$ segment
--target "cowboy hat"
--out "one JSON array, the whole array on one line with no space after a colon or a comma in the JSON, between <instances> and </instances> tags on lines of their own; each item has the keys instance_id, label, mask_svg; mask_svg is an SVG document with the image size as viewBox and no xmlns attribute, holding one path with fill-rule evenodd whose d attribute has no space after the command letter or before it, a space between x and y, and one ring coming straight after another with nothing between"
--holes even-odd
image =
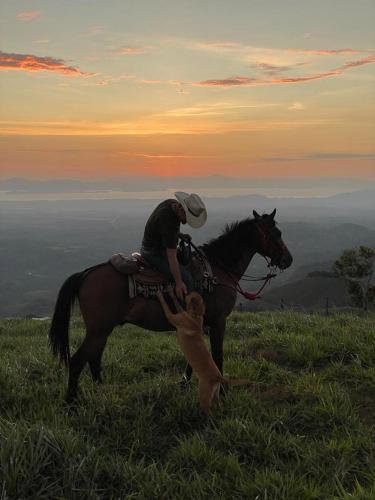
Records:
<instances>
[{"instance_id":1,"label":"cowboy hat","mask_svg":"<svg viewBox=\"0 0 375 500\"><path fill-rule=\"evenodd\" d=\"M190 194L183 192L174 192L175 196L184 209L186 214L186 221L191 227L196 228L203 226L207 219L207 212L204 203L198 195L194 193Z\"/></svg>"}]
</instances>

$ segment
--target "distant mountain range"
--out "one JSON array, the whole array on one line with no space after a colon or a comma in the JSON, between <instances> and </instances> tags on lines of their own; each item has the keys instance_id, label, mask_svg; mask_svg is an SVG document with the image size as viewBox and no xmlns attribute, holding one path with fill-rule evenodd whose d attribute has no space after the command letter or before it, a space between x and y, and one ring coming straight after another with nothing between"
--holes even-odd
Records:
<instances>
[{"instance_id":1,"label":"distant mountain range","mask_svg":"<svg viewBox=\"0 0 375 500\"><path fill-rule=\"evenodd\" d=\"M273 289L262 294L262 298L255 304L257 309L279 309L283 306L286 310L290 308L300 310L313 310L325 308L327 297L329 308L335 307L337 308L350 306L350 298L342 281L335 278L313 277L306 277Z\"/></svg>"},{"instance_id":2,"label":"distant mountain range","mask_svg":"<svg viewBox=\"0 0 375 500\"><path fill-rule=\"evenodd\" d=\"M367 189L375 192L375 181L371 182L359 179L319 177L315 178L241 178L219 175L210 175L208 176L168 176L164 177L158 176L138 176L92 180L70 179L49 179L45 180L22 178L16 178L0 179L0 191L5 191L13 193L68 193L104 191L122 191L126 192L145 191L161 191L169 189L174 189L179 186L184 186L197 189L210 189L231 188L236 189L251 188L288 189L325 188L330 187L342 192Z\"/></svg>"}]
</instances>

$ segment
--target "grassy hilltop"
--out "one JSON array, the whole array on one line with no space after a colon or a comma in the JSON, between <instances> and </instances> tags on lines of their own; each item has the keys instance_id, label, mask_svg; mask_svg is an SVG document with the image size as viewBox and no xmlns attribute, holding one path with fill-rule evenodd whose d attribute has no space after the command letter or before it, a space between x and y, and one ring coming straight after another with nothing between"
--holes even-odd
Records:
<instances>
[{"instance_id":1,"label":"grassy hilltop","mask_svg":"<svg viewBox=\"0 0 375 500\"><path fill-rule=\"evenodd\" d=\"M251 378L255 384L250 388L231 388L209 419L202 415L197 404L196 380L185 393L175 384L183 370L184 362L173 333L153 333L129 326L116 329L110 338L103 359L104 385L94 387L87 372L81 377L81 404L76 415L69 417L63 405L66 374L49 352L47 342L48 323L20 320L1 320L0 325L0 498L73 499L125 498L130 499L297 499L375 499L375 314L364 317L348 314L325 317L284 312L232 314L228 326L224 349L226 376ZM70 342L74 350L83 335L81 319L74 319Z\"/></svg>"}]
</instances>

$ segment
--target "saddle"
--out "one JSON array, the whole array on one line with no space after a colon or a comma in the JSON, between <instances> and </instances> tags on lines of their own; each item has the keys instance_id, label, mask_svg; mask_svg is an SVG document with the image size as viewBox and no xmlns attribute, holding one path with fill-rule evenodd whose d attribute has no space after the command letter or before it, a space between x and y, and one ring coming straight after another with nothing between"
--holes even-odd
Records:
<instances>
[{"instance_id":1,"label":"saddle","mask_svg":"<svg viewBox=\"0 0 375 500\"><path fill-rule=\"evenodd\" d=\"M112 265L114 269L128 278L129 290L129 297L132 298L139 296L146 298L156 297L158 291L165 291L168 281L166 277L159 271L150 265L145 258L141 256L138 252L133 252L130 256L120 253L114 254L107 262ZM211 266L208 260L203 253L192 252L190 259L186 266L192 275L194 281L195 289L200 292L212 292L213 288L216 283L216 279L213 275Z\"/></svg>"}]
</instances>

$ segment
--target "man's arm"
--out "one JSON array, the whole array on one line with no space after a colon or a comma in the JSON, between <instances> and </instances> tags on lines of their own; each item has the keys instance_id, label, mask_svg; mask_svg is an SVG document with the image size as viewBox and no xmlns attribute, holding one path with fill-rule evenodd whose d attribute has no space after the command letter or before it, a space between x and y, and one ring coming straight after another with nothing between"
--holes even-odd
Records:
<instances>
[{"instance_id":1,"label":"man's arm","mask_svg":"<svg viewBox=\"0 0 375 500\"><path fill-rule=\"evenodd\" d=\"M158 290L157 295L157 296L163 309L163 310L168 321L171 325L175 326L175 322L174 319L175 315L173 314L169 308L169 307L165 300L162 292Z\"/></svg>"},{"instance_id":2,"label":"man's arm","mask_svg":"<svg viewBox=\"0 0 375 500\"><path fill-rule=\"evenodd\" d=\"M174 293L173 286L169 285L168 284L167 290L169 295L172 299L177 312L185 312L185 311L177 300L177 299Z\"/></svg>"},{"instance_id":3,"label":"man's arm","mask_svg":"<svg viewBox=\"0 0 375 500\"><path fill-rule=\"evenodd\" d=\"M177 258L177 250L174 248L167 248L166 251L169 265L170 269L175 281L176 285L176 293L178 297L182 300L184 299L184 295L188 292L185 284L182 280L179 264Z\"/></svg>"}]
</instances>

